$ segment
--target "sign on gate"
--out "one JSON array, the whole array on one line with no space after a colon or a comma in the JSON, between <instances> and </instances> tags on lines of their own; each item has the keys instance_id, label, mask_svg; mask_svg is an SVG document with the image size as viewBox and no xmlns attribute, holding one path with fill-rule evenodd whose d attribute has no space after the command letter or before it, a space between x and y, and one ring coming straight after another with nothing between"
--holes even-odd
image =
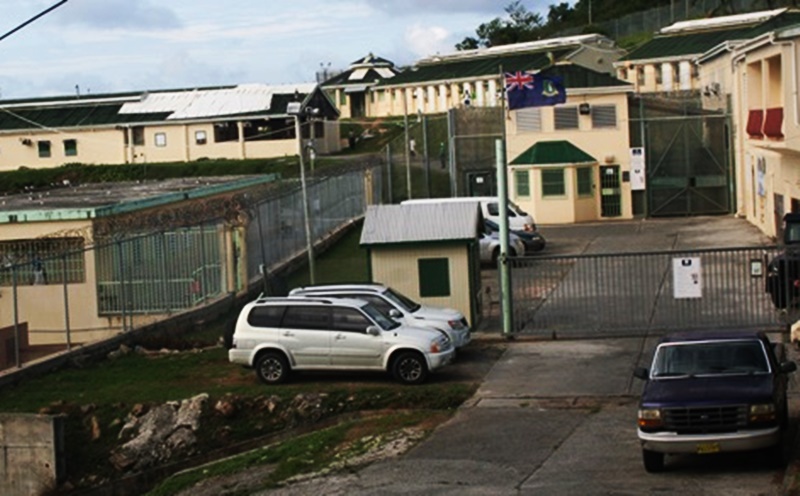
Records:
<instances>
[{"instance_id":1,"label":"sign on gate","mask_svg":"<svg viewBox=\"0 0 800 496\"><path fill-rule=\"evenodd\" d=\"M700 257L694 257L690 258L673 258L673 295L675 299L702 298L702 284L701 261Z\"/></svg>"}]
</instances>

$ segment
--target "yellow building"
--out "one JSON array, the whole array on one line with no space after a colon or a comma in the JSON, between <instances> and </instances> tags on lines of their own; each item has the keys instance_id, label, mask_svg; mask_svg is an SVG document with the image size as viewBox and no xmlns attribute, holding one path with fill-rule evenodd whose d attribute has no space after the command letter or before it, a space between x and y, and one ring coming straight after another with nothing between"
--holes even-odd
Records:
<instances>
[{"instance_id":1,"label":"yellow building","mask_svg":"<svg viewBox=\"0 0 800 496\"><path fill-rule=\"evenodd\" d=\"M783 214L790 212L800 212L800 98L797 94L800 34L800 22L792 26L773 30L738 46L732 53L733 71L734 104L737 133L735 151L738 165L737 190L739 213L768 235L780 237Z\"/></svg>"},{"instance_id":2,"label":"yellow building","mask_svg":"<svg viewBox=\"0 0 800 496\"><path fill-rule=\"evenodd\" d=\"M613 63L624 55L624 51L616 46L613 40L599 34L588 34L456 52L422 59L409 68L399 73L384 59L372 59L372 68L366 66L367 59L356 63L345 75L336 77L321 84L326 91L335 91L335 101L343 116L361 116L359 112L354 113L353 105L358 105L360 92L364 90L363 116L380 117L441 113L464 106L487 107L499 107L502 87L500 67L510 70L523 66L537 69L552 63L570 63L601 72L613 73ZM373 76L368 82L354 78L353 73L362 74L368 69Z\"/></svg>"},{"instance_id":3,"label":"yellow building","mask_svg":"<svg viewBox=\"0 0 800 496\"><path fill-rule=\"evenodd\" d=\"M712 58L729 53L734 47L765 32L798 22L800 13L785 9L677 22L660 30L653 39L633 50L614 64L618 78L633 83L636 93L679 92L700 91L706 96L729 93L730 87L726 71L718 65L707 66L704 75L702 65Z\"/></svg>"},{"instance_id":4,"label":"yellow building","mask_svg":"<svg viewBox=\"0 0 800 496\"><path fill-rule=\"evenodd\" d=\"M354 62L344 71L326 80L322 84L323 89L328 93L340 112L342 118L356 118L374 115L373 107L381 104L382 94L372 93L372 88L384 80L389 80L400 72L391 61L370 54L365 57Z\"/></svg>"},{"instance_id":5,"label":"yellow building","mask_svg":"<svg viewBox=\"0 0 800 496\"><path fill-rule=\"evenodd\" d=\"M303 111L298 117L301 121L303 138L321 155L340 150L338 112L326 94L313 84L274 86L254 84L222 87L0 101L0 171L16 169L23 166L36 169L59 166L66 163L113 164L192 161L202 159L239 159L278 157L296 154L298 149L293 116L287 112L287 104L298 101Z\"/></svg>"},{"instance_id":6,"label":"yellow building","mask_svg":"<svg viewBox=\"0 0 800 496\"><path fill-rule=\"evenodd\" d=\"M633 202L634 189L631 182L631 157L629 131L628 95L632 90L631 85L605 74L575 65L558 65L542 71L540 75L561 77L568 97L565 103L553 106L524 108L510 111L506 122L509 198L533 216L537 223L553 224L615 219L631 219L634 213Z\"/></svg>"},{"instance_id":7,"label":"yellow building","mask_svg":"<svg viewBox=\"0 0 800 496\"><path fill-rule=\"evenodd\" d=\"M367 248L369 255L369 271L371 280L396 288L400 292L426 305L454 308L466 316L472 328L476 329L480 319L482 302L479 253L477 236L482 224L482 218L477 204L467 203L438 203L410 205L374 205L368 207L360 241L361 246Z\"/></svg>"}]
</instances>

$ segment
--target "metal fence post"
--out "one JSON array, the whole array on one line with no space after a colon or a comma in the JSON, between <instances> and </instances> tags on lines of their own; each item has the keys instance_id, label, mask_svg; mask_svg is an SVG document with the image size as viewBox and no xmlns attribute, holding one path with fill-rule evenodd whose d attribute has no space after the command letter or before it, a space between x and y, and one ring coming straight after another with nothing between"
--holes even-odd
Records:
<instances>
[{"instance_id":1,"label":"metal fence post","mask_svg":"<svg viewBox=\"0 0 800 496\"><path fill-rule=\"evenodd\" d=\"M62 254L62 274L63 288L64 310L65 322L66 338L67 350L71 350L71 336L70 323L69 304L68 283L67 260L66 254Z\"/></svg>"},{"instance_id":2,"label":"metal fence post","mask_svg":"<svg viewBox=\"0 0 800 496\"><path fill-rule=\"evenodd\" d=\"M21 367L20 335L19 322L18 295L17 265L15 263L11 268L12 272L13 302L14 324L15 354L15 364L17 368Z\"/></svg>"},{"instance_id":3,"label":"metal fence post","mask_svg":"<svg viewBox=\"0 0 800 496\"><path fill-rule=\"evenodd\" d=\"M119 274L119 283L120 303L121 311L122 329L123 333L127 331L127 314L126 312L127 302L125 286L125 276L124 257L121 240L117 240L116 243L118 255Z\"/></svg>"}]
</instances>

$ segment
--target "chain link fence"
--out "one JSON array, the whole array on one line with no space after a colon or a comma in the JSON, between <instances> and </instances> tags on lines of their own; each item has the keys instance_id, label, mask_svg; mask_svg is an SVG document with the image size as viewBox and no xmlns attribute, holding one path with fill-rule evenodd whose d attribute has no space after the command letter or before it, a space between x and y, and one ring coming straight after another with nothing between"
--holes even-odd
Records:
<instances>
[{"instance_id":1,"label":"chain link fence","mask_svg":"<svg viewBox=\"0 0 800 496\"><path fill-rule=\"evenodd\" d=\"M77 235L0 243L0 369L21 365L24 361L72 347L74 343L87 343L159 321L177 313L200 308L230 294L240 292L259 282L263 271L278 268L288 260L303 254L306 246L301 185L298 180L292 179L238 192L234 196L187 204L182 211L141 213L140 218L115 219L94 225L93 234ZM382 202L382 167L371 165L312 175L307 182L312 237L316 243L363 216L368 203ZM196 223L182 226L192 209L196 214ZM165 222L161 230L152 229L158 221ZM126 231L116 230L127 225Z\"/></svg>"}]
</instances>

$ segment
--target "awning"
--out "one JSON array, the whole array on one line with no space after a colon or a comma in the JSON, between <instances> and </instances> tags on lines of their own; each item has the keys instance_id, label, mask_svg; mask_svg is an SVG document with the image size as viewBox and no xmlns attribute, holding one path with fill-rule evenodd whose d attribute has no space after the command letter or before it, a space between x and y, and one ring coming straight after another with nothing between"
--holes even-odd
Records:
<instances>
[{"instance_id":1,"label":"awning","mask_svg":"<svg viewBox=\"0 0 800 496\"><path fill-rule=\"evenodd\" d=\"M369 85L365 84L361 84L359 85L349 86L345 88L344 92L347 93L354 93L363 92L367 89Z\"/></svg>"},{"instance_id":2,"label":"awning","mask_svg":"<svg viewBox=\"0 0 800 496\"><path fill-rule=\"evenodd\" d=\"M527 165L537 167L559 167L581 165L593 165L599 163L596 159L567 140L559 140L557 141L540 141L535 144L511 161L509 165Z\"/></svg>"}]
</instances>

